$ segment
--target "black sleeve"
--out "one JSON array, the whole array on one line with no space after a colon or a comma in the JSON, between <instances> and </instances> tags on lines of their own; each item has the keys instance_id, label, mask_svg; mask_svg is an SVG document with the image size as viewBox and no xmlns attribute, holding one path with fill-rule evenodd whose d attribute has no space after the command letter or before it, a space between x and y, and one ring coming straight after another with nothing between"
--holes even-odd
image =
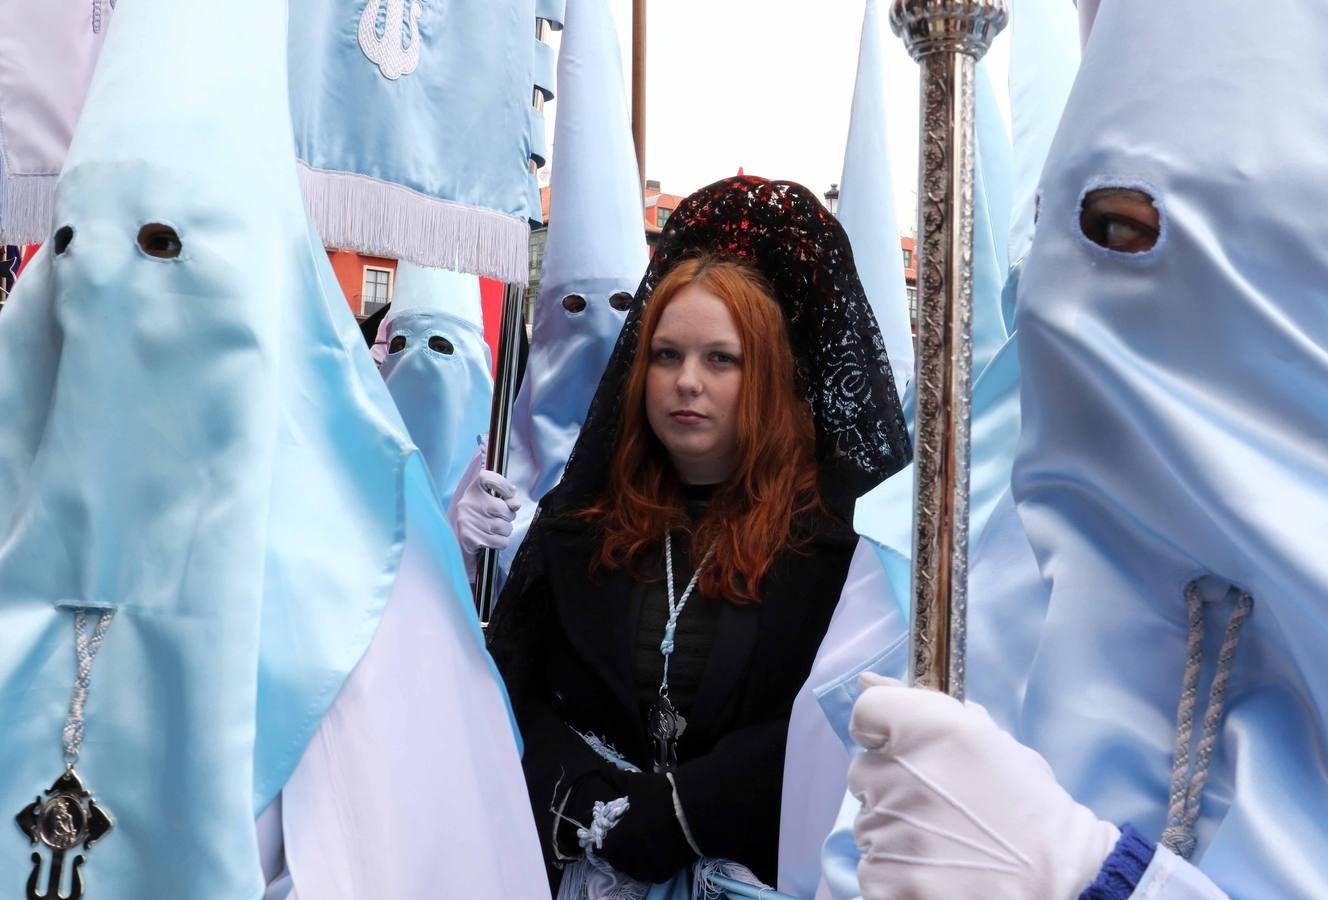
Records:
<instances>
[{"instance_id":1,"label":"black sleeve","mask_svg":"<svg viewBox=\"0 0 1328 900\"><path fill-rule=\"evenodd\" d=\"M598 755L566 724L549 703L543 675L543 645L552 623L551 600L545 579L534 576L521 585L511 583L504 589L489 627L488 646L509 693L524 747L522 761L533 816L546 860L553 863L563 856L580 855L574 836L575 825L554 826L560 822L555 812L588 825L594 801L612 799L625 795L623 773Z\"/></svg>"},{"instance_id":2,"label":"black sleeve","mask_svg":"<svg viewBox=\"0 0 1328 900\"><path fill-rule=\"evenodd\" d=\"M693 839L704 855L741 862L771 884L776 868L788 718L749 725L726 734L709 753L682 764L674 774L680 802Z\"/></svg>"},{"instance_id":3,"label":"black sleeve","mask_svg":"<svg viewBox=\"0 0 1328 900\"><path fill-rule=\"evenodd\" d=\"M770 884L775 876L787 719L749 726L729 733L707 754L683 764L672 774L692 838L705 856L742 862ZM642 880L660 882L696 859L677 819L671 787L663 774L627 775L629 811L609 833L601 854L618 870Z\"/></svg>"}]
</instances>

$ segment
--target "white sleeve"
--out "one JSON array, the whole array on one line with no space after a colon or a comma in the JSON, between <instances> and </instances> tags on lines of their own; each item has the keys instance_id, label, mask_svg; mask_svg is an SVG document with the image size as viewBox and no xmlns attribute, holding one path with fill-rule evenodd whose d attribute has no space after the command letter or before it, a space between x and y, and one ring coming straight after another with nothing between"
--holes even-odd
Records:
<instances>
[{"instance_id":1,"label":"white sleeve","mask_svg":"<svg viewBox=\"0 0 1328 900\"><path fill-rule=\"evenodd\" d=\"M833 826L846 788L846 773L850 758L848 721L857 691L857 673L866 669L896 676L902 671L907 642L907 625L875 550L868 541L860 539L837 606L809 676L794 701L788 733L781 807L778 881L779 890L801 897L811 897L820 879L822 845Z\"/></svg>"}]
</instances>

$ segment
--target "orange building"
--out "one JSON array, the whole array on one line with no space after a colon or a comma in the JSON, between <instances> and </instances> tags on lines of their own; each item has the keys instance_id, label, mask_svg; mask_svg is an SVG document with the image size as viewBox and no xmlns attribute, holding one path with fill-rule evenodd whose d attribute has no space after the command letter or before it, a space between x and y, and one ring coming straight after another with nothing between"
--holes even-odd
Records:
<instances>
[{"instance_id":1,"label":"orange building","mask_svg":"<svg viewBox=\"0 0 1328 900\"><path fill-rule=\"evenodd\" d=\"M360 319L371 315L390 302L394 285L397 261L392 259L367 256L348 250L327 249L329 259L352 312Z\"/></svg>"},{"instance_id":2,"label":"orange building","mask_svg":"<svg viewBox=\"0 0 1328 900\"><path fill-rule=\"evenodd\" d=\"M653 245L670 215L685 198L680 195L662 193L660 182L656 180L646 180L643 201L644 224L648 244Z\"/></svg>"}]
</instances>

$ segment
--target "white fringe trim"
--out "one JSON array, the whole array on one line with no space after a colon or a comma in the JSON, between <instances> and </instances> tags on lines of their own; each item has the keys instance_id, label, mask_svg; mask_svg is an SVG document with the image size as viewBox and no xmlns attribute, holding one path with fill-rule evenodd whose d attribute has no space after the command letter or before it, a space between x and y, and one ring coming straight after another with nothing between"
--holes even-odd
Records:
<instances>
[{"instance_id":1,"label":"white fringe trim","mask_svg":"<svg viewBox=\"0 0 1328 900\"><path fill-rule=\"evenodd\" d=\"M482 276L524 285L529 281L529 224L524 218L431 197L399 185L356 174L317 169L300 162L299 173L307 208L325 245Z\"/></svg>"},{"instance_id":2,"label":"white fringe trim","mask_svg":"<svg viewBox=\"0 0 1328 900\"><path fill-rule=\"evenodd\" d=\"M0 243L20 245L45 242L49 237L52 223L55 189L59 176L55 174L27 175L10 174L0 189L0 198L3 202L0 212Z\"/></svg>"}]
</instances>

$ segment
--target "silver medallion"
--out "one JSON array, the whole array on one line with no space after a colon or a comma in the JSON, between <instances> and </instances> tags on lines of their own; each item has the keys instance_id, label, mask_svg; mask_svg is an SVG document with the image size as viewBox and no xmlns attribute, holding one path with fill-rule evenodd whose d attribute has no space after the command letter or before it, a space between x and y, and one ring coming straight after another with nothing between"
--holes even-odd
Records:
<instances>
[{"instance_id":1,"label":"silver medallion","mask_svg":"<svg viewBox=\"0 0 1328 900\"><path fill-rule=\"evenodd\" d=\"M44 893L39 891L44 859L39 851L32 852L33 869L28 879L25 897L29 900L80 900L84 895L84 886L80 869L86 858L80 853L73 857L69 894L60 893L67 852L81 844L86 851L112 829L113 822L108 812L99 806L71 766L45 792L45 798L39 796L16 816L16 822L33 846L43 845L51 850L51 860Z\"/></svg>"},{"instance_id":2,"label":"silver medallion","mask_svg":"<svg viewBox=\"0 0 1328 900\"><path fill-rule=\"evenodd\" d=\"M677 741L686 729L686 720L674 707L667 694L661 694L649 712L647 720L647 729L655 745L654 772L659 773L673 770L677 764Z\"/></svg>"}]
</instances>

